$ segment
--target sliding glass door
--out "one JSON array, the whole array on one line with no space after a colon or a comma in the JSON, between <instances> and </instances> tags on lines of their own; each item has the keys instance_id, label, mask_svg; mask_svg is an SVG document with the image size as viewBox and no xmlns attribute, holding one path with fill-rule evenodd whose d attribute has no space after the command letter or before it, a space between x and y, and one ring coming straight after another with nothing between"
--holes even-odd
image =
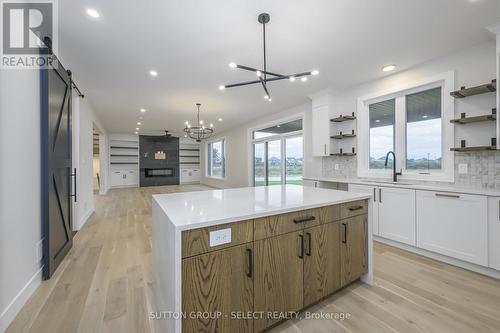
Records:
<instances>
[{"instance_id":1,"label":"sliding glass door","mask_svg":"<svg viewBox=\"0 0 500 333\"><path fill-rule=\"evenodd\" d=\"M280 124L261 130L253 132L253 141L252 145L253 157L253 185L258 186L290 184L302 185L303 155L302 120L298 119L291 122Z\"/></svg>"}]
</instances>

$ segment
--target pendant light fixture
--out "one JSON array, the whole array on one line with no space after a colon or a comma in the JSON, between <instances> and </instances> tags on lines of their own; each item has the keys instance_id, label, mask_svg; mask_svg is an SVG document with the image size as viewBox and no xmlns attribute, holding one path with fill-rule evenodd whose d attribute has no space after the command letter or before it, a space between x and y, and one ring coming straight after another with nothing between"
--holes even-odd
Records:
<instances>
[{"instance_id":1,"label":"pendant light fixture","mask_svg":"<svg viewBox=\"0 0 500 333\"><path fill-rule=\"evenodd\" d=\"M188 120L185 122L185 126L184 131L186 135L200 143L201 140L209 138L214 132L214 125L210 123L209 127L204 126L203 120L200 120L200 108L201 104L197 102L197 122L195 126L191 125Z\"/></svg>"},{"instance_id":2,"label":"pendant light fixture","mask_svg":"<svg viewBox=\"0 0 500 333\"><path fill-rule=\"evenodd\" d=\"M301 82L307 82L307 76L320 74L318 70L293 74L288 74L286 75L274 73L267 70L266 45L266 25L270 20L270 15L266 13L261 13L258 17L258 22L262 24L263 30L263 69L258 69L230 62L229 67L233 69L237 68L255 73L259 79L250 81L226 85L221 85L218 89L223 90L229 88L255 84L261 84L265 93L264 97L269 103L272 99L266 83L270 82L287 79L293 83L297 78L301 78Z\"/></svg>"}]
</instances>

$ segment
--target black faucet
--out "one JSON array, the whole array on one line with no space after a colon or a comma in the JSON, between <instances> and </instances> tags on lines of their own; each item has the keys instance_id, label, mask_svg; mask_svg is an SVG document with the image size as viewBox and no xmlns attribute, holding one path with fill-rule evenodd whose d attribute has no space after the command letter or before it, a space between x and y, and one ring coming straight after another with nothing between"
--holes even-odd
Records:
<instances>
[{"instance_id":1,"label":"black faucet","mask_svg":"<svg viewBox=\"0 0 500 333\"><path fill-rule=\"evenodd\" d=\"M393 156L393 181L396 182L397 182L397 177L398 175L402 175L402 171L398 172L396 172L396 157L394 152L393 151L389 151L386 155L385 162L385 167L387 167L388 163L388 159L390 154L394 155Z\"/></svg>"}]
</instances>

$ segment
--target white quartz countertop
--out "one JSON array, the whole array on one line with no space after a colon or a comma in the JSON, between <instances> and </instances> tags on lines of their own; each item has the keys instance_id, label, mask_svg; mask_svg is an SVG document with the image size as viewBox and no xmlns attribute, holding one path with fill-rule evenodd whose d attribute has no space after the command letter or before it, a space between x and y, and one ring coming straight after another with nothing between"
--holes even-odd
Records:
<instances>
[{"instance_id":1,"label":"white quartz countertop","mask_svg":"<svg viewBox=\"0 0 500 333\"><path fill-rule=\"evenodd\" d=\"M393 183L388 180L372 180L353 178L341 178L319 177L303 177L304 180L309 180L327 182L333 182L353 184L390 187L405 188L418 190L437 191L458 193L491 196L500 196L500 191L495 190L471 188L455 186L451 184L439 184L441 183L425 184L412 183L403 180L398 183Z\"/></svg>"},{"instance_id":2,"label":"white quartz countertop","mask_svg":"<svg viewBox=\"0 0 500 333\"><path fill-rule=\"evenodd\" d=\"M271 215L330 205L359 200L371 198L371 195L358 194L341 191L294 185L283 185L279 186L253 187L226 189L153 195L153 201L163 210L174 227L179 230L185 230L227 223Z\"/></svg>"}]
</instances>

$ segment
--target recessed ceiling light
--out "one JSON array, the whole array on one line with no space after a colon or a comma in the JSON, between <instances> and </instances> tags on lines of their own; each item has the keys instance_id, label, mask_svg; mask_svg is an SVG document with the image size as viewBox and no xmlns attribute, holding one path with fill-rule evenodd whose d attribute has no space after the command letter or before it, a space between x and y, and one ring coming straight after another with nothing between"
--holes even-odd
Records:
<instances>
[{"instance_id":1,"label":"recessed ceiling light","mask_svg":"<svg viewBox=\"0 0 500 333\"><path fill-rule=\"evenodd\" d=\"M139 131L140 128L137 127L136 129L135 127L136 131Z\"/></svg>"},{"instance_id":2,"label":"recessed ceiling light","mask_svg":"<svg viewBox=\"0 0 500 333\"><path fill-rule=\"evenodd\" d=\"M142 108L140 110L141 113L145 113L146 111L146 109Z\"/></svg>"},{"instance_id":3,"label":"recessed ceiling light","mask_svg":"<svg viewBox=\"0 0 500 333\"><path fill-rule=\"evenodd\" d=\"M134 132L137 136L138 132L137 131Z\"/></svg>"},{"instance_id":4,"label":"recessed ceiling light","mask_svg":"<svg viewBox=\"0 0 500 333\"><path fill-rule=\"evenodd\" d=\"M392 71L396 69L396 65L392 64L391 65L387 65L382 68L383 71L386 72Z\"/></svg>"},{"instance_id":5,"label":"recessed ceiling light","mask_svg":"<svg viewBox=\"0 0 500 333\"><path fill-rule=\"evenodd\" d=\"M280 125L277 125L278 128L280 128Z\"/></svg>"},{"instance_id":6,"label":"recessed ceiling light","mask_svg":"<svg viewBox=\"0 0 500 333\"><path fill-rule=\"evenodd\" d=\"M143 124L141 122L137 122L137 125L141 126L139 125Z\"/></svg>"},{"instance_id":7,"label":"recessed ceiling light","mask_svg":"<svg viewBox=\"0 0 500 333\"><path fill-rule=\"evenodd\" d=\"M304 77L301 78L302 83L303 82L305 82L309 79L308 78L304 76Z\"/></svg>"},{"instance_id":8,"label":"recessed ceiling light","mask_svg":"<svg viewBox=\"0 0 500 333\"><path fill-rule=\"evenodd\" d=\"M100 17L100 13L94 9L89 8L89 9L86 10L87 15L88 15L93 18L98 18Z\"/></svg>"},{"instance_id":9,"label":"recessed ceiling light","mask_svg":"<svg viewBox=\"0 0 500 333\"><path fill-rule=\"evenodd\" d=\"M158 72L155 70L150 70L149 73L152 77L154 77L158 76Z\"/></svg>"},{"instance_id":10,"label":"recessed ceiling light","mask_svg":"<svg viewBox=\"0 0 500 333\"><path fill-rule=\"evenodd\" d=\"M318 70L314 70L310 73L313 75L318 75L319 73L319 71Z\"/></svg>"},{"instance_id":11,"label":"recessed ceiling light","mask_svg":"<svg viewBox=\"0 0 500 333\"><path fill-rule=\"evenodd\" d=\"M221 122L224 120L222 118L218 118L218 121Z\"/></svg>"}]
</instances>

